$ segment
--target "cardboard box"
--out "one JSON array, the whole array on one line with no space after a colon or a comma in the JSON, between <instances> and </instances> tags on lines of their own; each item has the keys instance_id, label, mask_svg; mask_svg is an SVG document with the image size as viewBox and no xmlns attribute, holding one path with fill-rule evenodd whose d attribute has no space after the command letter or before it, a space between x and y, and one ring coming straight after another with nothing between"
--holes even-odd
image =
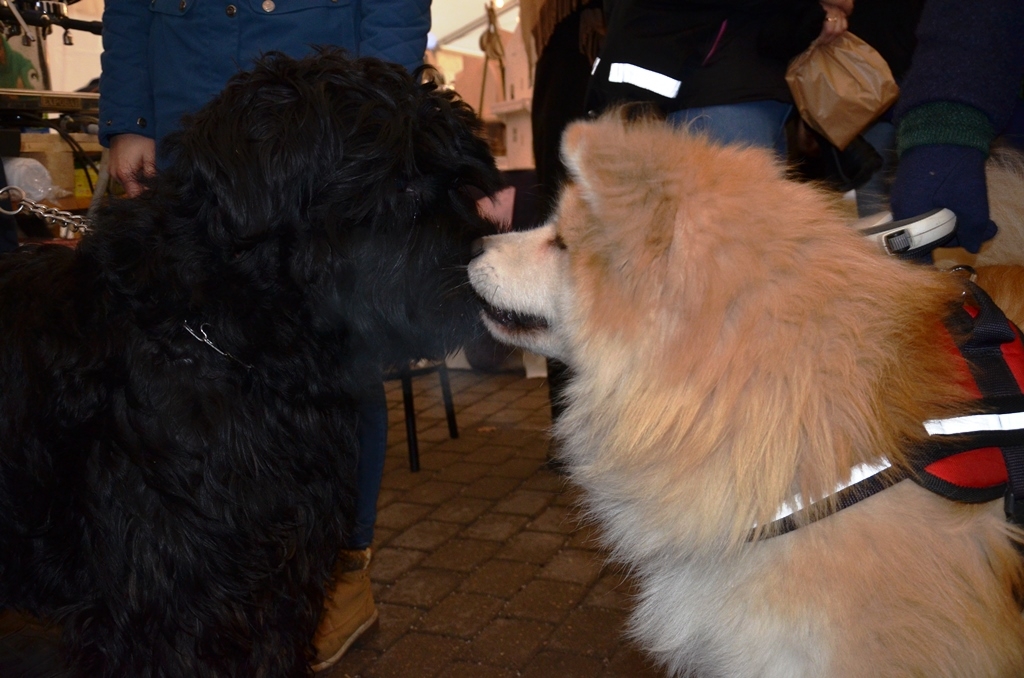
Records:
<instances>
[{"instance_id":1,"label":"cardboard box","mask_svg":"<svg viewBox=\"0 0 1024 678\"><path fill-rule=\"evenodd\" d=\"M22 133L21 138L21 156L39 160L49 171L54 184L63 188L72 193L76 192L75 158L70 145L57 133ZM82 146L84 151L98 161L102 149L95 135L79 133L69 135Z\"/></svg>"}]
</instances>

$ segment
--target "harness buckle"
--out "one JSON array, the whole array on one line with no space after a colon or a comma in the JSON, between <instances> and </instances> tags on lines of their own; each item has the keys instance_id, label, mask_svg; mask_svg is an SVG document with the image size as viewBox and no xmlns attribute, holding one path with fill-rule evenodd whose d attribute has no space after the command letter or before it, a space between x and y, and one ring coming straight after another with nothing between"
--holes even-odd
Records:
<instances>
[{"instance_id":1,"label":"harness buckle","mask_svg":"<svg viewBox=\"0 0 1024 678\"><path fill-rule=\"evenodd\" d=\"M1008 486L1004 496L1004 509L1007 521L1017 525L1024 525L1024 501L1018 503L1012 491Z\"/></svg>"}]
</instances>

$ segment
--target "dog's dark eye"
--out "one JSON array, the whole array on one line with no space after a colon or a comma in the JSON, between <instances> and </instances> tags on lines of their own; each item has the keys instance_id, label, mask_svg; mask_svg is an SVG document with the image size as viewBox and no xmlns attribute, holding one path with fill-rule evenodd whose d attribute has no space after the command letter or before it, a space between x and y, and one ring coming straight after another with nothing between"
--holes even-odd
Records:
<instances>
[{"instance_id":1,"label":"dog's dark eye","mask_svg":"<svg viewBox=\"0 0 1024 678\"><path fill-rule=\"evenodd\" d=\"M552 239L552 244L559 249L564 250L568 249L567 245L560 234L556 234L553 240Z\"/></svg>"}]
</instances>

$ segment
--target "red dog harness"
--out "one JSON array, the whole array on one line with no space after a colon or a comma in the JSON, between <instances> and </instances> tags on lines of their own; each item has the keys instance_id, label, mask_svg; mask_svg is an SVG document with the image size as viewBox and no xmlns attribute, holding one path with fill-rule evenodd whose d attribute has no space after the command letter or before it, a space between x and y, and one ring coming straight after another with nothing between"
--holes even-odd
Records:
<instances>
[{"instance_id":1,"label":"red dog harness","mask_svg":"<svg viewBox=\"0 0 1024 678\"><path fill-rule=\"evenodd\" d=\"M945 321L950 350L961 356L964 381L978 400L981 413L925 422L930 438L911 454L910 472L896 470L884 459L873 465L862 464L852 471L851 481L837 490L830 498L808 505L806 522L812 522L832 514L909 477L922 486L951 500L968 503L985 503L1003 496L1007 520L1024 526L1024 343L1020 330L1007 318L986 293L972 283L968 283L969 301ZM805 507L799 495L785 504L765 530L752 530L750 540L783 534L799 527L793 515Z\"/></svg>"},{"instance_id":2,"label":"red dog harness","mask_svg":"<svg viewBox=\"0 0 1024 678\"><path fill-rule=\"evenodd\" d=\"M915 480L924 487L953 500L971 503L987 502L1005 495L1007 519L1024 525L1024 389L1024 347L1020 331L981 289L971 284L972 304L966 304L946 321L952 337L962 337L957 347L964 360L968 384L982 405L984 413L925 423L931 439L915 458L920 466Z\"/></svg>"}]
</instances>

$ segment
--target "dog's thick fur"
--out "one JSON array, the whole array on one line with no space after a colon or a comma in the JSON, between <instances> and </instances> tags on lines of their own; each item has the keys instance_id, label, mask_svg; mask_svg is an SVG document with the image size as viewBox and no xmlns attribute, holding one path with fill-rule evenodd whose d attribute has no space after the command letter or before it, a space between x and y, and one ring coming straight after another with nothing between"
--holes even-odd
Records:
<instances>
[{"instance_id":1,"label":"dog's thick fur","mask_svg":"<svg viewBox=\"0 0 1024 678\"><path fill-rule=\"evenodd\" d=\"M473 243L485 227L465 186L493 194L501 181L472 110L449 94L417 83L399 67L325 51L302 61L271 53L239 77L167 142L170 164L137 200L111 200L77 250L56 246L24 249L0 259L0 603L62 624L66 658L78 676L307 676L314 634L335 559L351 520L355 456L356 403L369 385L380 384L383 366L419 357L442 356L477 319L479 308L465 278Z\"/></svg>"},{"instance_id":2,"label":"dog's thick fur","mask_svg":"<svg viewBox=\"0 0 1024 678\"><path fill-rule=\"evenodd\" d=\"M861 239L813 186L784 181L782 169L763 150L720 147L656 121L626 124L613 115L569 127L562 146L570 177L553 220L535 231L490 237L470 268L470 280L491 308L486 320L495 337L564 360L574 371L564 416L555 424L572 479L584 487L589 510L601 525L613 555L633 567L641 589L631 628L642 644L674 675L726 678L928 677L1011 677L1024 675L1024 626L1020 604L1024 575L1018 544L1023 534L1003 519L1001 501L981 506L952 503L907 480L843 511L782 536L748 543L750 528L769 523L780 505L798 491L806 498L825 496L858 463L884 456L905 467L912 444L926 436L922 421L969 409L957 378L957 359L940 338L943 317L961 301L962 282L954 275L888 258Z\"/></svg>"}]
</instances>

